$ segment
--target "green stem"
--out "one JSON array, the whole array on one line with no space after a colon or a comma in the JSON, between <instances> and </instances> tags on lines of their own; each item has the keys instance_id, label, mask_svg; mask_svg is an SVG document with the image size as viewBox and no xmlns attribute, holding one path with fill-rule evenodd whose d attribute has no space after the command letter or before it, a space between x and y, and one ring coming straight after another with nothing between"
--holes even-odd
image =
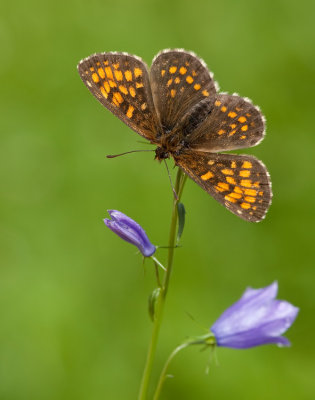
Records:
<instances>
[{"instance_id":1,"label":"green stem","mask_svg":"<svg viewBox=\"0 0 315 400\"><path fill-rule=\"evenodd\" d=\"M151 337L145 366L142 378L138 400L146 400L148 392L150 379L152 372L154 359L157 345L160 328L162 321L165 302L166 297L169 285L170 277L172 271L174 251L176 236L176 231L178 215L177 210L177 204L179 201L182 194L186 178L180 168L178 168L175 185L175 190L179 199L173 198L173 204L169 239L168 260L162 288L160 295L157 301L155 315Z\"/></svg>"},{"instance_id":2,"label":"green stem","mask_svg":"<svg viewBox=\"0 0 315 400\"><path fill-rule=\"evenodd\" d=\"M171 353L164 366L159 379L156 390L154 394L153 400L158 400L164 383L167 376L167 374L166 376L167 370L172 360L177 353L191 344L189 343L184 343L175 348L175 350Z\"/></svg>"}]
</instances>

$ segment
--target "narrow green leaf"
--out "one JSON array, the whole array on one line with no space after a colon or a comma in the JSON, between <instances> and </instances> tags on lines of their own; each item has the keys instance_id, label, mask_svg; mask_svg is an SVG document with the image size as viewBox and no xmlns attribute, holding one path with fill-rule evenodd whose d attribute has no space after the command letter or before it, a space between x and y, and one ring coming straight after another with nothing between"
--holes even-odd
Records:
<instances>
[{"instance_id":1,"label":"narrow green leaf","mask_svg":"<svg viewBox=\"0 0 315 400\"><path fill-rule=\"evenodd\" d=\"M179 222L178 223L177 242L178 245L179 243L179 242L183 232L185 223L185 216L186 212L185 209L184 204L179 202L177 205Z\"/></svg>"}]
</instances>

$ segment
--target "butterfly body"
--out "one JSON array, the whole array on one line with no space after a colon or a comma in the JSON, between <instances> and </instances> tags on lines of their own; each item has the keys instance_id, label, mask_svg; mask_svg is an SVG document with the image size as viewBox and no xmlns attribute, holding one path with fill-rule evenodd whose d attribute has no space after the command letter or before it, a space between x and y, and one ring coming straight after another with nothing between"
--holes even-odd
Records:
<instances>
[{"instance_id":1,"label":"butterfly body","mask_svg":"<svg viewBox=\"0 0 315 400\"><path fill-rule=\"evenodd\" d=\"M249 99L233 94L218 93L218 88L204 62L192 53L181 50L166 50L159 53L154 59L150 70L140 58L124 53L102 53L93 55L81 61L78 66L79 73L84 83L94 96L107 108L136 132L157 146L154 158L160 161L172 157L177 165L200 186L233 213L246 220L258 222L264 217L270 205L272 196L270 179L266 167L253 156L227 154L222 152L254 146L262 140L264 135L265 122L260 110L251 103Z\"/></svg>"}]
</instances>

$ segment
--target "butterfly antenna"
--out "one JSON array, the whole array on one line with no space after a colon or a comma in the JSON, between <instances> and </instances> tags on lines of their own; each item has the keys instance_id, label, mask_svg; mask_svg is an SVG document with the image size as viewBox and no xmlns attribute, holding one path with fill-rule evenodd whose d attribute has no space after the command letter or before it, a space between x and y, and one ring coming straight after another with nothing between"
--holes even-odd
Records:
<instances>
[{"instance_id":1,"label":"butterfly antenna","mask_svg":"<svg viewBox=\"0 0 315 400\"><path fill-rule=\"evenodd\" d=\"M151 150L135 150L122 153L113 155L106 155L107 158L113 158L128 154L138 152L151 152L155 150L153 149Z\"/></svg>"},{"instance_id":2,"label":"butterfly antenna","mask_svg":"<svg viewBox=\"0 0 315 400\"><path fill-rule=\"evenodd\" d=\"M173 184L172 181L168 166L166 161L164 158L164 161L167 171L170 182L174 196L177 201L179 200L178 196L176 192Z\"/></svg>"}]
</instances>

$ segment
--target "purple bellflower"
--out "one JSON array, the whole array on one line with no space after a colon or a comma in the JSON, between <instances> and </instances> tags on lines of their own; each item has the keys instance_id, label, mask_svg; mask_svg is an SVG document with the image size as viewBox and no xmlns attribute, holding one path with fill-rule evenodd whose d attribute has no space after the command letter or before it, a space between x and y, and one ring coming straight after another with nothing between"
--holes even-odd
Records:
<instances>
[{"instance_id":1,"label":"purple bellflower","mask_svg":"<svg viewBox=\"0 0 315 400\"><path fill-rule=\"evenodd\" d=\"M148 257L152 256L156 252L156 248L149 240L143 228L131 218L119 211L115 210L108 210L111 219L104 219L105 225L121 238L126 241L136 246L140 251L144 257Z\"/></svg>"},{"instance_id":2,"label":"purple bellflower","mask_svg":"<svg viewBox=\"0 0 315 400\"><path fill-rule=\"evenodd\" d=\"M276 281L269 286L259 289L248 288L240 299L225 311L213 325L211 331L215 337L217 346L230 347L230 348L243 349L270 343L274 343L280 346L290 346L289 340L281 335L292 325L298 313L299 309L286 301L276 300L278 285Z\"/></svg>"}]
</instances>

